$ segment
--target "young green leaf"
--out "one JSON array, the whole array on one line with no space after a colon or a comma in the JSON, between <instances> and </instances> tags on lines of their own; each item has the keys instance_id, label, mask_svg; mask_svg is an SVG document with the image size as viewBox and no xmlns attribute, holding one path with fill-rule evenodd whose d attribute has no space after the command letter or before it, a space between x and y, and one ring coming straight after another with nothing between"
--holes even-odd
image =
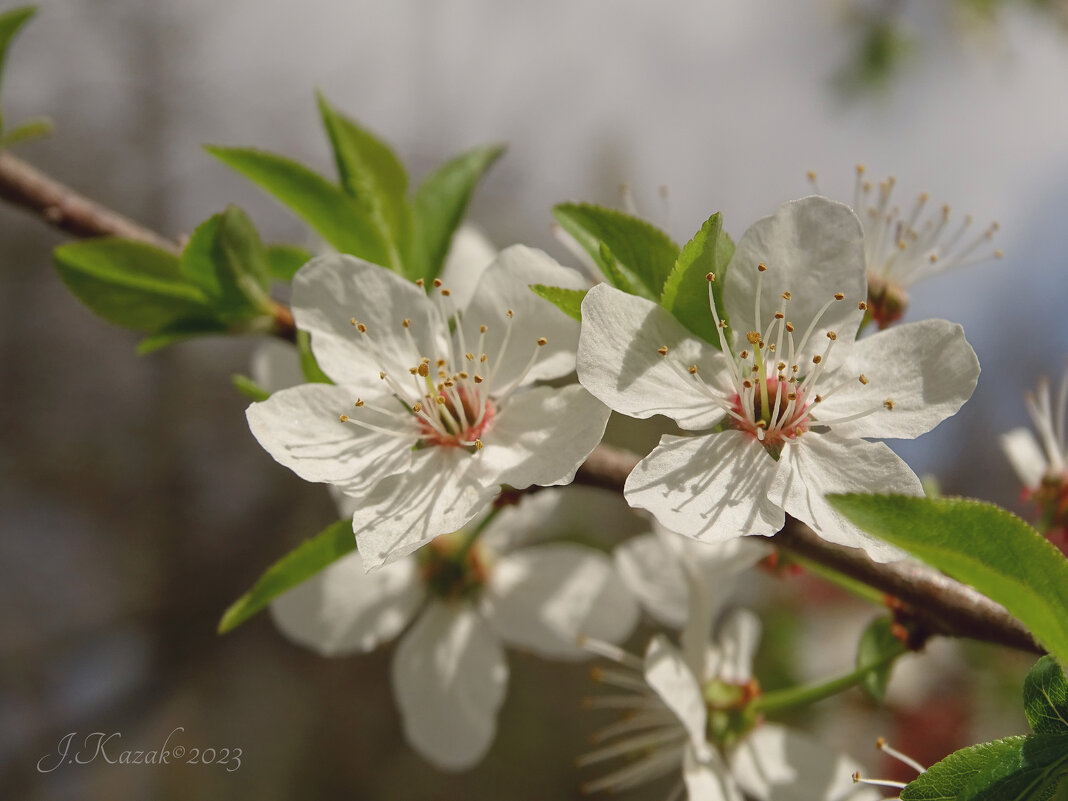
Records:
<instances>
[{"instance_id":1,"label":"young green leaf","mask_svg":"<svg viewBox=\"0 0 1068 801\"><path fill-rule=\"evenodd\" d=\"M688 329L716 347L720 346L719 333L709 305L709 273L714 276L711 287L719 313L724 314L722 294L726 271L734 252L734 243L722 228L722 215L717 212L705 222L700 230L682 249L671 272L665 282L659 303L669 311Z\"/></svg>"},{"instance_id":2,"label":"young green leaf","mask_svg":"<svg viewBox=\"0 0 1068 801\"><path fill-rule=\"evenodd\" d=\"M268 262L271 275L276 281L290 282L298 269L308 262L312 257L310 253L304 249L297 246L286 244L276 244L267 247Z\"/></svg>"},{"instance_id":3,"label":"young green leaf","mask_svg":"<svg viewBox=\"0 0 1068 801\"><path fill-rule=\"evenodd\" d=\"M901 548L956 579L970 585L1002 605L1025 624L1040 643L1064 663L1068 661L1068 560L1049 542L1016 516L994 505L968 499L849 494L827 496L831 505L862 529Z\"/></svg>"},{"instance_id":4,"label":"young green leaf","mask_svg":"<svg viewBox=\"0 0 1068 801\"><path fill-rule=\"evenodd\" d=\"M654 300L642 284L634 285L622 271L618 261L614 256L606 243L600 241L597 248L599 257L596 262L609 283L616 288L628 293L642 296Z\"/></svg>"},{"instance_id":5,"label":"young green leaf","mask_svg":"<svg viewBox=\"0 0 1068 801\"><path fill-rule=\"evenodd\" d=\"M856 662L857 669L861 669L869 665L881 665L868 673L860 683L864 690L877 701L883 702L893 666L893 656L904 654L907 650L903 642L892 633L892 619L888 617L876 618L866 629L859 640Z\"/></svg>"},{"instance_id":6,"label":"young green leaf","mask_svg":"<svg viewBox=\"0 0 1068 801\"><path fill-rule=\"evenodd\" d=\"M933 766L903 789L900 795L901 801L1048 801L1068 775L1068 734L1037 734L1028 736L1017 736L965 748L951 754Z\"/></svg>"},{"instance_id":7,"label":"young green leaf","mask_svg":"<svg viewBox=\"0 0 1068 801\"><path fill-rule=\"evenodd\" d=\"M253 401L260 402L269 398L271 393L266 390L246 375L240 374L232 374L231 381L233 385L239 392Z\"/></svg>"},{"instance_id":8,"label":"young green leaf","mask_svg":"<svg viewBox=\"0 0 1068 801\"><path fill-rule=\"evenodd\" d=\"M1034 733L1068 733L1068 680L1063 669L1053 656L1047 655L1040 659L1031 670L1025 680L1023 691L1026 717Z\"/></svg>"},{"instance_id":9,"label":"young green leaf","mask_svg":"<svg viewBox=\"0 0 1068 801\"><path fill-rule=\"evenodd\" d=\"M205 293L182 274L178 257L165 251L140 242L118 238L99 238L62 245L54 250L54 262L61 278L70 290L96 314L117 325L147 332L156 332L182 317L212 317Z\"/></svg>"},{"instance_id":10,"label":"young green leaf","mask_svg":"<svg viewBox=\"0 0 1068 801\"><path fill-rule=\"evenodd\" d=\"M618 211L589 204L564 203L554 207L552 213L561 226L585 249L603 271L609 275L601 253L600 244L606 245L614 256L620 269L632 286L634 293L655 301L660 300L667 279L674 268L680 252L678 246L664 233L647 222Z\"/></svg>"},{"instance_id":11,"label":"young green leaf","mask_svg":"<svg viewBox=\"0 0 1068 801\"><path fill-rule=\"evenodd\" d=\"M182 253L181 262L183 272L206 292L219 319L234 321L272 312L268 290L271 275L267 253L252 222L241 209L231 205L225 212L213 216L199 226L194 232Z\"/></svg>"},{"instance_id":12,"label":"young green leaf","mask_svg":"<svg viewBox=\"0 0 1068 801\"><path fill-rule=\"evenodd\" d=\"M36 6L24 6L8 10L0 14L0 81L2 81L7 52L12 41L18 32L36 13ZM2 117L0 117L0 130L2 130Z\"/></svg>"},{"instance_id":13,"label":"young green leaf","mask_svg":"<svg viewBox=\"0 0 1068 801\"><path fill-rule=\"evenodd\" d=\"M533 284L528 287L536 294L552 303L565 313L576 320L581 321L581 303L589 290L579 290L548 286L539 284Z\"/></svg>"},{"instance_id":14,"label":"young green leaf","mask_svg":"<svg viewBox=\"0 0 1068 801\"><path fill-rule=\"evenodd\" d=\"M45 138L51 135L54 129L54 124L51 119L44 117L36 117L22 122L9 131L4 131L0 141L0 147L5 148L28 141Z\"/></svg>"},{"instance_id":15,"label":"young green leaf","mask_svg":"<svg viewBox=\"0 0 1068 801\"><path fill-rule=\"evenodd\" d=\"M343 556L354 550L356 546L351 519L336 522L312 538L306 541L271 566L252 587L226 610L218 624L218 633L223 634L232 630L266 607L274 598L316 574Z\"/></svg>"},{"instance_id":16,"label":"young green leaf","mask_svg":"<svg viewBox=\"0 0 1068 801\"><path fill-rule=\"evenodd\" d=\"M376 264L388 265L388 244L361 206L341 188L300 164L278 155L254 149L206 146L206 150L231 168L247 177L303 218L331 244L340 251L354 255Z\"/></svg>"},{"instance_id":17,"label":"young green leaf","mask_svg":"<svg viewBox=\"0 0 1068 801\"><path fill-rule=\"evenodd\" d=\"M144 339L138 345L137 351L139 355L145 355L177 343L199 336L228 333L231 329L227 323L209 314L200 314L180 318L170 323Z\"/></svg>"},{"instance_id":18,"label":"young green leaf","mask_svg":"<svg viewBox=\"0 0 1068 801\"><path fill-rule=\"evenodd\" d=\"M305 380L310 383L334 383L320 368L311 349L310 335L306 331L298 330L296 341L301 369Z\"/></svg>"},{"instance_id":19,"label":"young green leaf","mask_svg":"<svg viewBox=\"0 0 1068 801\"><path fill-rule=\"evenodd\" d=\"M431 280L440 274L455 231L462 221L475 186L489 168L504 152L504 146L494 145L472 150L450 160L433 173L419 186L413 201L412 214L413 238L412 261L407 277Z\"/></svg>"},{"instance_id":20,"label":"young green leaf","mask_svg":"<svg viewBox=\"0 0 1068 801\"><path fill-rule=\"evenodd\" d=\"M403 253L408 249L411 225L411 209L406 197L408 178L402 165L389 146L345 116L337 112L320 92L317 98L322 119L333 149L342 187L359 203L389 246L389 265L394 271L403 273Z\"/></svg>"}]
</instances>

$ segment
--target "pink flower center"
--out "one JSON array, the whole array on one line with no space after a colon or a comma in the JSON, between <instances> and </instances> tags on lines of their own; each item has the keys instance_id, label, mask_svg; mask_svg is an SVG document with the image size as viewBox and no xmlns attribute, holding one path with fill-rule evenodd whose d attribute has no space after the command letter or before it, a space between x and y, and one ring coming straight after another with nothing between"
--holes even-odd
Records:
<instances>
[{"instance_id":1,"label":"pink flower center","mask_svg":"<svg viewBox=\"0 0 1068 801\"><path fill-rule=\"evenodd\" d=\"M805 432L808 426L808 404L801 393L797 393L796 384L781 381L776 377L767 377L767 385L769 409L765 415L761 393L753 393L753 415L749 415L739 394L735 394L732 401L732 410L737 414L730 417L732 427L750 434L767 446L778 445ZM795 396L791 402L790 393Z\"/></svg>"},{"instance_id":2,"label":"pink flower center","mask_svg":"<svg viewBox=\"0 0 1068 801\"><path fill-rule=\"evenodd\" d=\"M463 387L458 387L451 396L441 392L434 396L427 396L425 406L432 416L436 410L437 417L433 424L422 416L417 419L423 445L454 447L470 447L472 443L480 443L484 433L490 429L496 413L496 405L488 398L483 399Z\"/></svg>"}]
</instances>

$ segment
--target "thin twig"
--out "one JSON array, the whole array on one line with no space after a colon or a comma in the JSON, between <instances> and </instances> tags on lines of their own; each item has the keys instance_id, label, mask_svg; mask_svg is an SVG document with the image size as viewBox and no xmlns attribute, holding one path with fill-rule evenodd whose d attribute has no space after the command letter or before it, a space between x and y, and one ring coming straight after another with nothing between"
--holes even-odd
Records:
<instances>
[{"instance_id":1,"label":"thin twig","mask_svg":"<svg viewBox=\"0 0 1068 801\"><path fill-rule=\"evenodd\" d=\"M859 550L841 547L822 540L801 523L788 518L786 527L770 539L778 547L798 554L884 592L906 605L905 615L932 633L977 639L1037 653L1043 652L1025 628L1006 610L973 589L915 562L874 563ZM145 242L175 253L180 249L176 243L83 196L8 153L0 152L0 198L38 214L44 221L78 237L118 236ZM601 444L589 457L576 474L577 483L621 493L626 479L637 462L636 455ZM293 341L296 332L291 311L282 304L275 304L276 335Z\"/></svg>"},{"instance_id":2,"label":"thin twig","mask_svg":"<svg viewBox=\"0 0 1068 801\"><path fill-rule=\"evenodd\" d=\"M929 633L970 638L999 644L1030 652L1043 653L1025 627L1004 608L971 588L923 565L910 561L882 564L871 561L861 550L832 544L820 538L799 521L787 517L786 526L769 540L784 551L793 552L884 592L898 601L892 607L902 616L919 624ZM577 472L575 482L621 493L626 479L639 457L622 450L601 444Z\"/></svg>"}]
</instances>

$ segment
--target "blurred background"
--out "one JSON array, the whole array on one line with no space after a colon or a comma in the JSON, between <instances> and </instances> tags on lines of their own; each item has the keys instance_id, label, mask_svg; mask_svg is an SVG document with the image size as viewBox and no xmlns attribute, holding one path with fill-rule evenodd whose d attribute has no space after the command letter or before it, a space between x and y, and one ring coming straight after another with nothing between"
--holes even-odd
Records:
<instances>
[{"instance_id":1,"label":"blurred background","mask_svg":"<svg viewBox=\"0 0 1068 801\"><path fill-rule=\"evenodd\" d=\"M528 242L569 260L550 234L550 206L565 199L620 205L619 184L630 184L639 211L683 242L717 209L736 240L753 220L810 191L805 172L816 170L823 194L850 201L855 163L865 162L873 179L896 175L902 204L923 191L984 223L997 219L1005 257L942 276L915 289L907 319L941 316L963 324L984 368L973 402L922 441L894 446L920 472L936 475L945 491L982 497L1019 509L1018 488L998 447L997 434L1026 420L1022 397L1042 374L1059 376L1068 353L1068 232L1068 53L1063 4L988 0L730 2L594 0L508 4L487 0L331 0L150 3L133 0L48 0L8 55L3 110L13 120L44 113L56 120L56 135L17 152L48 173L170 237L181 235L232 201L247 209L268 240L311 243L302 224L201 150L202 143L260 146L332 171L315 110L314 89L392 143L416 181L445 158L470 146L504 140L510 149L476 194L469 216L497 245ZM388 690L389 648L365 657L327 661L291 645L261 616L223 639L213 633L220 614L273 560L335 517L329 499L272 462L249 435L230 374L247 371L253 342L209 338L138 359L135 336L94 319L60 284L49 258L62 237L20 210L0 206L0 797L6 799L573 798L588 775L572 765L604 718L579 709L591 688L585 669L510 652L512 676L496 743L483 765L458 777L436 773L405 746ZM842 748L878 733L928 763L961 745L1024 730L1016 696L1028 659L991 648L938 646L926 662L897 676L890 710L879 710L854 692L802 719ZM769 582L776 594L810 602L801 615L769 612L764 656L769 675L818 676L849 668L857 634L876 610L849 606L810 579ZM186 746L243 748L244 764L234 773L204 766L124 767L95 763L40 775L34 766L67 732L118 731L129 748L155 748L180 725ZM960 672L969 655L996 669L980 674ZM857 755L885 775L873 749ZM802 646L799 663L781 656Z\"/></svg>"}]
</instances>

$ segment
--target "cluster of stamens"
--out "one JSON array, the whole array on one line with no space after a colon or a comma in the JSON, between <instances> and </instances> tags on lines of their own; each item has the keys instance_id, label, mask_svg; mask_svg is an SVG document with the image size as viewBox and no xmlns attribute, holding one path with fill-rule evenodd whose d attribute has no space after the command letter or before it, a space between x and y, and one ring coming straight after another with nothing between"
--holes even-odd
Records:
<instances>
[{"instance_id":1,"label":"cluster of stamens","mask_svg":"<svg viewBox=\"0 0 1068 801\"><path fill-rule=\"evenodd\" d=\"M1068 554L1068 368L1062 377L1055 405L1051 396L1049 381L1045 378L1041 379L1036 393L1029 394L1026 399L1027 408L1047 458L1047 469L1038 486L1025 491L1026 497L1037 505L1040 513L1038 529L1063 552Z\"/></svg>"},{"instance_id":2,"label":"cluster of stamens","mask_svg":"<svg viewBox=\"0 0 1068 801\"><path fill-rule=\"evenodd\" d=\"M974 218L967 214L959 225L951 225L951 210L948 204L935 211L928 210L929 194L921 193L908 211L890 203L896 181L890 177L876 185L866 179L866 168L857 164L853 206L864 227L865 258L868 269L870 317L882 328L903 316L908 301L907 287L919 279L972 263L1002 256L1002 251L988 247L999 228L997 221L970 238ZM810 172L808 178L817 189L815 173Z\"/></svg>"},{"instance_id":3,"label":"cluster of stamens","mask_svg":"<svg viewBox=\"0 0 1068 801\"><path fill-rule=\"evenodd\" d=\"M816 423L825 427L855 420L883 409L893 410L894 402L888 398L862 412L837 419L819 419L817 408L825 399L854 382L867 386L870 380L863 374L852 376L827 390L821 386L831 353L838 339L836 331L826 331L826 344L821 353L814 354L804 368L800 362L822 317L832 305L845 300L844 293L837 292L825 303L800 336L795 338L795 326L787 318L786 312L792 296L790 291L782 291L778 308L762 332L755 330L746 333L741 351L732 354L725 332L728 324L719 316L712 288L715 278L714 273L707 273L709 304L716 323L722 352L726 355L734 392L729 398L700 380L697 365L675 365L688 376L695 378L708 397L728 415L731 427L751 434L775 456L786 441L796 439ZM758 275L755 297L754 321L761 324L761 299L763 276L768 268L762 263L757 266ZM669 358L669 349L664 345L656 350L661 357ZM866 301L859 301L858 308L862 311L867 309Z\"/></svg>"},{"instance_id":4,"label":"cluster of stamens","mask_svg":"<svg viewBox=\"0 0 1068 801\"><path fill-rule=\"evenodd\" d=\"M361 413L341 414L340 421L382 433L410 439L414 423L419 446L465 447L476 453L483 448L483 436L491 427L499 404L518 387L534 365L547 339L539 336L523 371L506 386L494 389L492 398L486 388L501 368L507 352L516 313L510 308L505 313L505 333L495 360L485 350L488 325L480 325L477 346L470 349L465 339L461 314L452 303L450 290L442 286L440 279L434 279L433 286L437 291L431 325L439 326L449 344L445 352L421 358L407 369L408 376L397 376L380 367L379 377L388 387L399 408L393 409L356 399L353 406ZM366 324L353 318L349 321L361 338L361 342L382 366L387 363ZM418 351L409 317L399 321L413 353ZM424 287L421 278L415 284Z\"/></svg>"}]
</instances>

